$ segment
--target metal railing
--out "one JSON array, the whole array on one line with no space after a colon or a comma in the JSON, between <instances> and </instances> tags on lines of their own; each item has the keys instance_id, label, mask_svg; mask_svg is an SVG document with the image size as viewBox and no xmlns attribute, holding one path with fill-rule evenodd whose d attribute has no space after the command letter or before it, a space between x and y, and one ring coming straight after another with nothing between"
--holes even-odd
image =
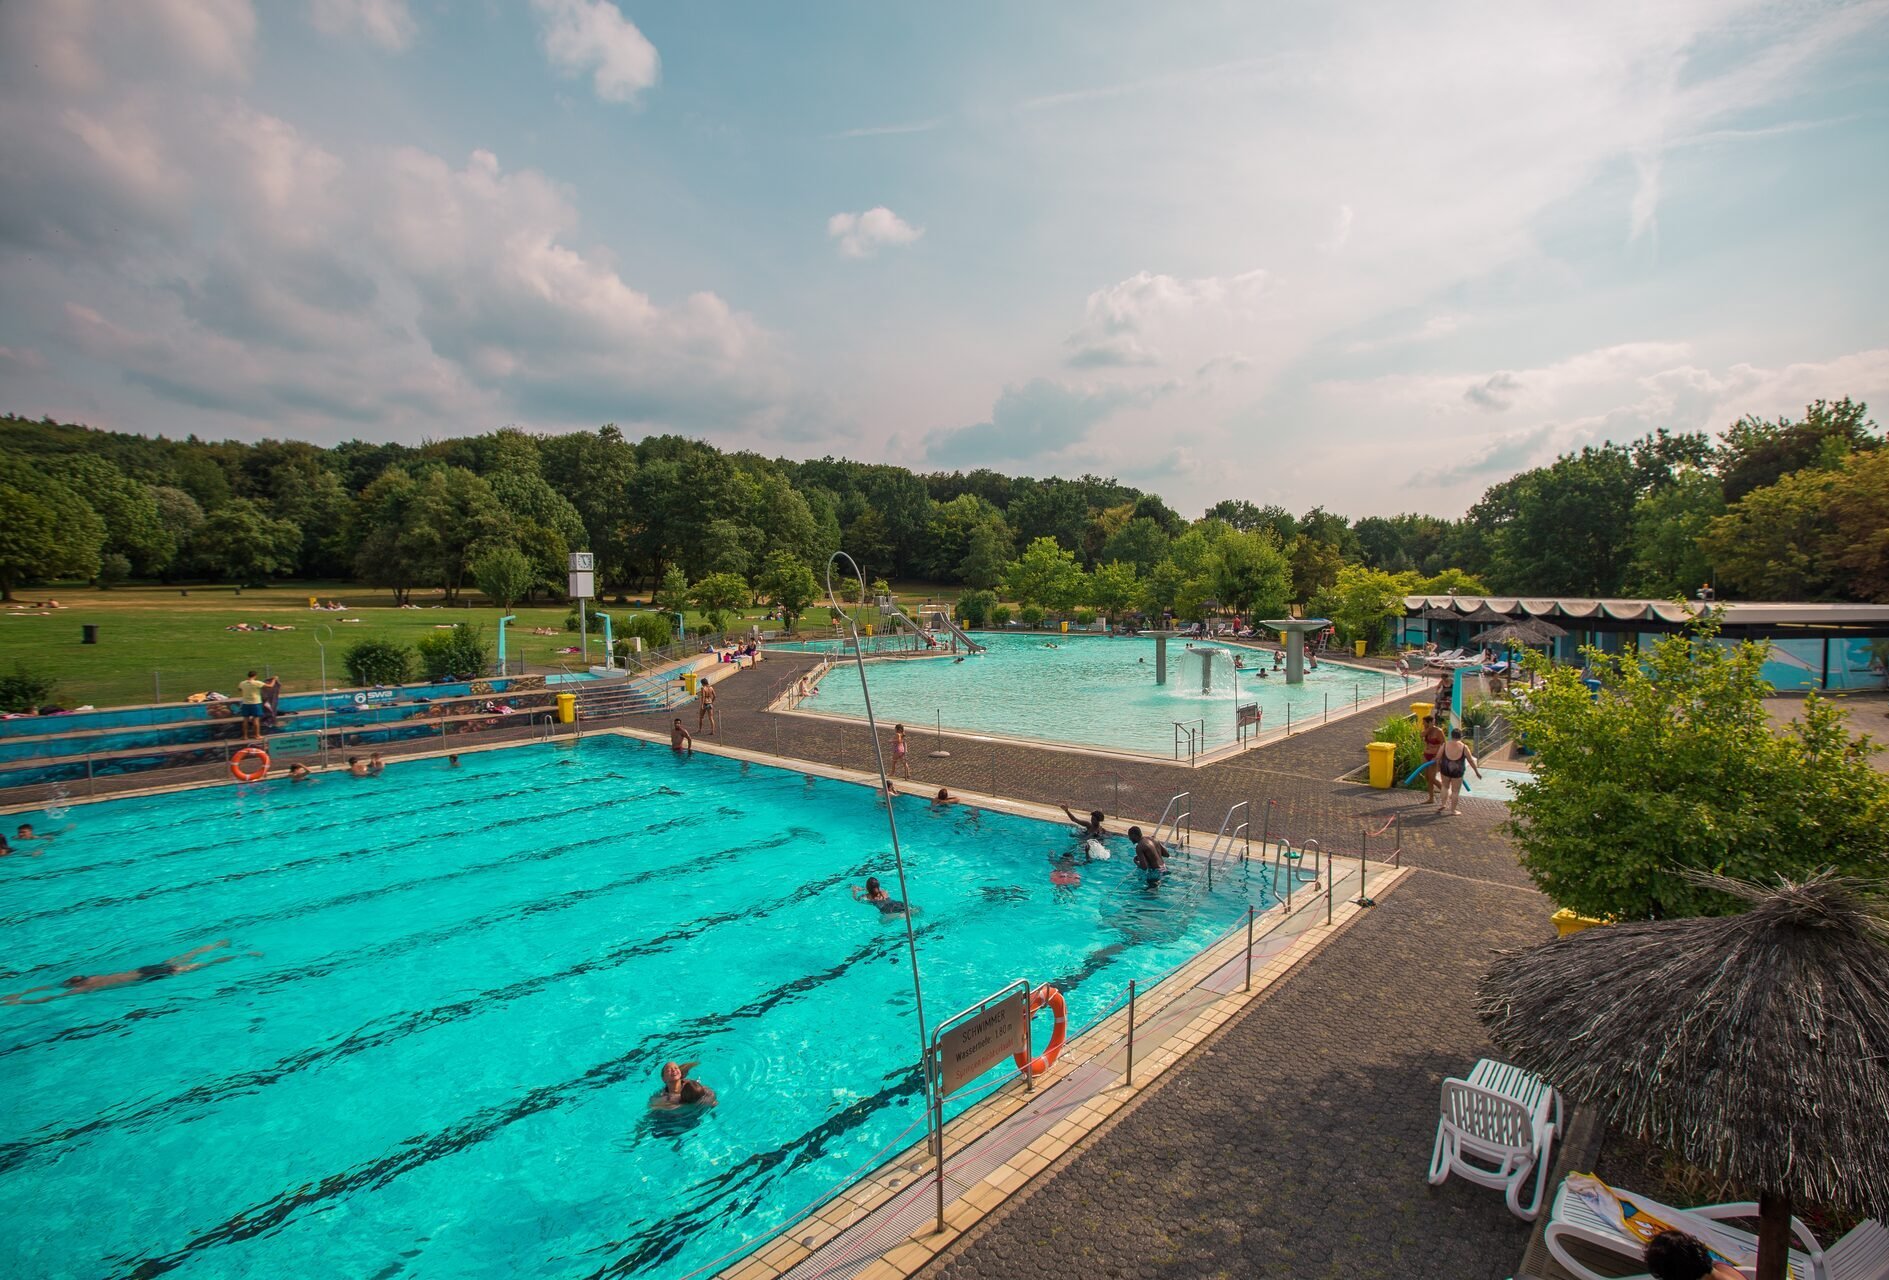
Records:
<instances>
[{"instance_id":1,"label":"metal railing","mask_svg":"<svg viewBox=\"0 0 1889 1280\"><path fill-rule=\"evenodd\" d=\"M1204 734L1204 718L1191 721L1173 721L1174 749L1174 759L1178 761L1182 756L1183 744L1189 766L1192 767L1203 746Z\"/></svg>"},{"instance_id":2,"label":"metal railing","mask_svg":"<svg viewBox=\"0 0 1889 1280\"><path fill-rule=\"evenodd\" d=\"M1192 835L1191 808L1185 807L1192 801L1191 792L1182 792L1171 798L1155 825L1153 837L1157 842L1162 841L1164 832L1168 832L1168 839L1178 848L1186 848L1186 841L1180 834L1183 829Z\"/></svg>"}]
</instances>

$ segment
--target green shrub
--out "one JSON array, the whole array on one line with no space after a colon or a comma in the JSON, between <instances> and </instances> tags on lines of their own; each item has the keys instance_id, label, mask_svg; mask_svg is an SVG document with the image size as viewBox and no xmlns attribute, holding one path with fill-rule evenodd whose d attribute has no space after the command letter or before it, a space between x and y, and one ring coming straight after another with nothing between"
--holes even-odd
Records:
<instances>
[{"instance_id":1,"label":"green shrub","mask_svg":"<svg viewBox=\"0 0 1889 1280\"><path fill-rule=\"evenodd\" d=\"M428 679L453 678L475 678L485 674L492 661L492 650L485 638L482 627L460 622L447 632L437 632L421 638L417 645L423 672Z\"/></svg>"},{"instance_id":2,"label":"green shrub","mask_svg":"<svg viewBox=\"0 0 1889 1280\"><path fill-rule=\"evenodd\" d=\"M995 593L984 590L971 590L963 593L958 599L957 611L964 626L981 629L989 625L996 602Z\"/></svg>"},{"instance_id":3,"label":"green shrub","mask_svg":"<svg viewBox=\"0 0 1889 1280\"><path fill-rule=\"evenodd\" d=\"M1494 722L1494 709L1487 699L1465 703L1460 718L1460 724L1466 735L1475 730L1487 729Z\"/></svg>"},{"instance_id":4,"label":"green shrub","mask_svg":"<svg viewBox=\"0 0 1889 1280\"><path fill-rule=\"evenodd\" d=\"M1394 743L1397 747L1393 767L1393 779L1400 784L1422 763L1423 755L1422 731L1420 726L1409 716L1395 716L1383 722L1373 736L1373 741ZM1427 784L1426 779L1417 779L1414 784Z\"/></svg>"},{"instance_id":5,"label":"green shrub","mask_svg":"<svg viewBox=\"0 0 1889 1280\"><path fill-rule=\"evenodd\" d=\"M640 613L627 620L619 633L625 637L641 637L646 649L659 649L673 642L674 630L670 619L662 614Z\"/></svg>"},{"instance_id":6,"label":"green shrub","mask_svg":"<svg viewBox=\"0 0 1889 1280\"><path fill-rule=\"evenodd\" d=\"M602 619L595 611L585 610L583 629L593 633L600 633L603 629ZM572 607L567 613L564 623L564 630L573 632L580 631L579 610Z\"/></svg>"},{"instance_id":7,"label":"green shrub","mask_svg":"<svg viewBox=\"0 0 1889 1280\"><path fill-rule=\"evenodd\" d=\"M354 643L344 654L343 662L351 681L357 685L399 684L411 678L414 654L407 646L393 641L369 639Z\"/></svg>"},{"instance_id":8,"label":"green shrub","mask_svg":"<svg viewBox=\"0 0 1889 1280\"><path fill-rule=\"evenodd\" d=\"M131 574L131 561L125 556L115 552L108 552L100 556L100 567L95 579L96 583L103 589L126 582Z\"/></svg>"},{"instance_id":9,"label":"green shrub","mask_svg":"<svg viewBox=\"0 0 1889 1280\"><path fill-rule=\"evenodd\" d=\"M1026 627L1033 628L1040 627L1046 615L1044 610L1041 606L1031 603L1022 606L1019 613L1019 618Z\"/></svg>"},{"instance_id":10,"label":"green shrub","mask_svg":"<svg viewBox=\"0 0 1889 1280\"><path fill-rule=\"evenodd\" d=\"M11 675L0 675L0 711L16 713L30 711L50 701L55 684L51 677L17 663Z\"/></svg>"},{"instance_id":11,"label":"green shrub","mask_svg":"<svg viewBox=\"0 0 1889 1280\"><path fill-rule=\"evenodd\" d=\"M1075 614L1075 621L1077 625L1085 627L1091 626L1096 620L1096 613L1090 609L1078 609Z\"/></svg>"},{"instance_id":12,"label":"green shrub","mask_svg":"<svg viewBox=\"0 0 1889 1280\"><path fill-rule=\"evenodd\" d=\"M990 616L992 626L1000 628L1008 625L1012 617L1012 609L1007 605L997 605L992 608Z\"/></svg>"}]
</instances>

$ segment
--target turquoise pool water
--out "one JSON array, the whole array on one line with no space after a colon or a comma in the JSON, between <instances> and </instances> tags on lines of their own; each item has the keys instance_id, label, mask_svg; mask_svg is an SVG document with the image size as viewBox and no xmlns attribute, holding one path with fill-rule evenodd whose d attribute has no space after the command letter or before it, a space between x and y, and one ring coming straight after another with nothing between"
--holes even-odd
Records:
<instances>
[{"instance_id":1,"label":"turquoise pool water","mask_svg":"<svg viewBox=\"0 0 1889 1280\"><path fill-rule=\"evenodd\" d=\"M909 728L931 727L941 717L944 728L1172 756L1176 722L1198 722L1206 751L1235 741L1235 704L1259 704L1266 733L1350 710L1359 697L1370 701L1386 691L1402 691L1403 680L1374 671L1323 661L1300 685L1290 686L1270 666L1270 654L1210 645L1189 650L1179 638L1168 639L1168 683L1155 685L1155 640L1137 637L977 634L989 651L958 662L948 657L871 663L872 699L880 723L905 722ZM864 716L858 678L851 668L841 666L821 681L819 694L801 705L807 711ZM1212 689L1202 692L1203 647L1213 655ZM1232 669L1236 651L1250 667L1264 664L1267 676Z\"/></svg>"},{"instance_id":2,"label":"turquoise pool water","mask_svg":"<svg viewBox=\"0 0 1889 1280\"><path fill-rule=\"evenodd\" d=\"M0 1006L0 1059L8 1089L0 1142L0 1274L12 1276L678 1277L792 1217L922 1119L903 924L851 899L846 888L873 873L892 881L883 811L866 788L611 737L466 755L456 771L440 760L392 764L382 778L220 788L7 818L66 829L39 856L0 861L1 992L136 968L227 937L225 964L29 1006ZM1075 1028L1114 1007L1129 981L1163 974L1265 899L1257 878L1218 873L1211 892L1185 859L1158 892L1136 887L1122 842L1071 891L1050 885L1048 858L1073 844L1069 827L898 799L931 1020L1020 977L1061 987ZM646 1104L667 1059L694 1060L721 1104L694 1124L653 1123Z\"/></svg>"}]
</instances>

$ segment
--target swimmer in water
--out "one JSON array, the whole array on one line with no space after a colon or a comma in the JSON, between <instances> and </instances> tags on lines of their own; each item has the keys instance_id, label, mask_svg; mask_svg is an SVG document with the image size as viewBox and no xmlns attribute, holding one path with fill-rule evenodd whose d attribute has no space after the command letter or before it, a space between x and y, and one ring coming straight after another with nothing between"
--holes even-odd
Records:
<instances>
[{"instance_id":1,"label":"swimmer in water","mask_svg":"<svg viewBox=\"0 0 1889 1280\"><path fill-rule=\"evenodd\" d=\"M700 1064L695 1061L685 1063L667 1062L661 1069L662 1089L649 1100L649 1108L656 1110L672 1110L684 1107L702 1106L713 1107L717 1101L715 1093L699 1081L688 1078L687 1073Z\"/></svg>"},{"instance_id":2,"label":"swimmer in water","mask_svg":"<svg viewBox=\"0 0 1889 1280\"><path fill-rule=\"evenodd\" d=\"M226 955L209 960L191 963L192 958L209 951L229 946L229 939L223 939L188 951L163 962L108 974L74 976L58 984L46 984L4 997L5 1004L41 1004L64 997L149 981L230 961L237 957ZM55 994L34 999L24 998L38 991L54 991Z\"/></svg>"},{"instance_id":3,"label":"swimmer in water","mask_svg":"<svg viewBox=\"0 0 1889 1280\"><path fill-rule=\"evenodd\" d=\"M896 915L906 912L906 904L890 897L876 877L868 877L862 890L859 886L854 886L851 891L855 899L876 905L883 915Z\"/></svg>"},{"instance_id":4,"label":"swimmer in water","mask_svg":"<svg viewBox=\"0 0 1889 1280\"><path fill-rule=\"evenodd\" d=\"M368 766L366 762L355 756L349 756L347 760L348 770L352 777L360 778L368 776Z\"/></svg>"},{"instance_id":5,"label":"swimmer in water","mask_svg":"<svg viewBox=\"0 0 1889 1280\"><path fill-rule=\"evenodd\" d=\"M1080 818L1066 805L1060 805L1062 809L1071 822L1078 826L1077 839L1082 845L1085 860L1107 859L1109 855L1106 845L1106 839L1109 834L1104 826L1105 816L1101 810L1093 810L1086 821Z\"/></svg>"},{"instance_id":6,"label":"swimmer in water","mask_svg":"<svg viewBox=\"0 0 1889 1280\"><path fill-rule=\"evenodd\" d=\"M692 754L693 746L693 736L684 726L682 720L678 717L673 720L671 735L671 742L672 750L679 754Z\"/></svg>"},{"instance_id":7,"label":"swimmer in water","mask_svg":"<svg viewBox=\"0 0 1889 1280\"><path fill-rule=\"evenodd\" d=\"M938 811L959 802L945 787L941 787L931 801L932 807Z\"/></svg>"},{"instance_id":8,"label":"swimmer in water","mask_svg":"<svg viewBox=\"0 0 1889 1280\"><path fill-rule=\"evenodd\" d=\"M9 856L16 852L25 853L33 857L43 856L43 849L15 849L8 841L4 834L0 832L0 857Z\"/></svg>"},{"instance_id":9,"label":"swimmer in water","mask_svg":"<svg viewBox=\"0 0 1889 1280\"><path fill-rule=\"evenodd\" d=\"M456 769L460 767L460 760L458 754L449 754L448 761L449 768Z\"/></svg>"},{"instance_id":10,"label":"swimmer in water","mask_svg":"<svg viewBox=\"0 0 1889 1280\"><path fill-rule=\"evenodd\" d=\"M1135 865L1144 875L1149 885L1155 885L1166 873L1169 851L1163 843L1144 835L1139 827L1131 827L1127 835L1135 847Z\"/></svg>"},{"instance_id":11,"label":"swimmer in water","mask_svg":"<svg viewBox=\"0 0 1889 1280\"><path fill-rule=\"evenodd\" d=\"M291 783L299 783L307 781L311 776L307 766L299 762L290 767L288 779Z\"/></svg>"}]
</instances>

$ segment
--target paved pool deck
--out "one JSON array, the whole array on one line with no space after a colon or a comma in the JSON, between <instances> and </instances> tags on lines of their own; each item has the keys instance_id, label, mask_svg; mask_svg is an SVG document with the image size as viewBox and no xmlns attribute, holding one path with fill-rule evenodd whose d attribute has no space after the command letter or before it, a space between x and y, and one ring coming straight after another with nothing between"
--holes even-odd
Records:
<instances>
[{"instance_id":1,"label":"paved pool deck","mask_svg":"<svg viewBox=\"0 0 1889 1280\"><path fill-rule=\"evenodd\" d=\"M949 759L932 759L933 736L909 725L914 790L956 789L1109 811L1112 823L1152 820L1174 794L1191 791L1196 831L1210 837L1230 805L1245 800L1275 835L1318 839L1327 852L1357 857L1370 831L1370 856L1386 859L1399 832L1407 875L1395 890L1218 1030L1087 1138L1021 1186L976 1227L918 1271L929 1278L1013 1277L1426 1276L1498 1279L1512 1274L1530 1232L1494 1193L1454 1180L1437 1189L1425 1183L1442 1078L1461 1074L1493 1048L1472 1010L1474 984L1498 950L1549 940L1551 904L1531 886L1501 828L1502 806L1470 799L1461 817L1442 818L1414 792L1379 792L1337 779L1360 763L1379 714L1344 719L1195 770L1161 761L1097 757L1034 746L945 735ZM769 711L773 698L807 663L785 654L718 687L719 741L749 750L853 769L871 768L872 744L864 726ZM623 720L626 725L663 731L668 715ZM890 725L881 739L890 763Z\"/></svg>"}]
</instances>

